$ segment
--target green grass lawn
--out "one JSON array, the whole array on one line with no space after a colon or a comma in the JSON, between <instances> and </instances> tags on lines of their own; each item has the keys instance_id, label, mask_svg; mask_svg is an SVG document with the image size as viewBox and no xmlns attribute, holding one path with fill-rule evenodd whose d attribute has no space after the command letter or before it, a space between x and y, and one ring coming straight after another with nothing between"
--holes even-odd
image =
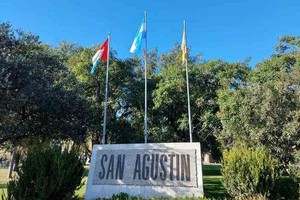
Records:
<instances>
[{"instance_id":1,"label":"green grass lawn","mask_svg":"<svg viewBox=\"0 0 300 200\"><path fill-rule=\"evenodd\" d=\"M204 187L204 196L210 198L222 198L220 199L228 198L229 196L226 190L222 184L221 179L223 177L219 176L205 176L203 177Z\"/></svg>"},{"instance_id":2,"label":"green grass lawn","mask_svg":"<svg viewBox=\"0 0 300 200\"><path fill-rule=\"evenodd\" d=\"M229 196L227 192L222 183L222 178L220 170L221 166L222 165L203 165L203 180L204 192L204 196L210 198L216 198L221 199L228 198Z\"/></svg>"},{"instance_id":3,"label":"green grass lawn","mask_svg":"<svg viewBox=\"0 0 300 200\"><path fill-rule=\"evenodd\" d=\"M228 195L226 191L226 190L223 186L221 180L220 165L203 165L203 173L204 193L205 197L212 198L216 198L223 199L229 196ZM6 184L8 180L7 177L7 169L0 169L0 198L4 189L6 192ZM84 199L84 195L85 193L87 180L88 172L88 167L86 167L84 173L84 177L82 181L84 184L80 189L76 191L76 195L77 195L82 199Z\"/></svg>"},{"instance_id":4,"label":"green grass lawn","mask_svg":"<svg viewBox=\"0 0 300 200\"><path fill-rule=\"evenodd\" d=\"M220 172L221 165L205 165L201 166L203 167L203 175L206 176L221 176L221 170Z\"/></svg>"}]
</instances>

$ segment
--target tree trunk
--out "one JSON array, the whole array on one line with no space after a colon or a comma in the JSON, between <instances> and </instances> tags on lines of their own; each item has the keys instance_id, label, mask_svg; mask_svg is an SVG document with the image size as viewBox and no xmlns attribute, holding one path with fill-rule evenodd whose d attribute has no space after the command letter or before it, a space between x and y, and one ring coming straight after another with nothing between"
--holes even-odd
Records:
<instances>
[{"instance_id":1,"label":"tree trunk","mask_svg":"<svg viewBox=\"0 0 300 200\"><path fill-rule=\"evenodd\" d=\"M21 155L20 151L16 151L15 160L14 164L13 171L18 172L19 170L19 163L21 156Z\"/></svg>"},{"instance_id":2,"label":"tree trunk","mask_svg":"<svg viewBox=\"0 0 300 200\"><path fill-rule=\"evenodd\" d=\"M12 173L15 159L16 153L16 148L15 148L12 154L11 159L11 160L8 171L8 178L11 179L12 177Z\"/></svg>"}]
</instances>

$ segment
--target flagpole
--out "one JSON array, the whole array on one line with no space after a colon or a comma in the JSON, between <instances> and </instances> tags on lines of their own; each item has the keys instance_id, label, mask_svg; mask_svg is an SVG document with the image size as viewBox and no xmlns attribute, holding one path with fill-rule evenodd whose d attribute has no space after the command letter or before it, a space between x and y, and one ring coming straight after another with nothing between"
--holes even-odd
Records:
<instances>
[{"instance_id":1,"label":"flagpole","mask_svg":"<svg viewBox=\"0 0 300 200\"><path fill-rule=\"evenodd\" d=\"M103 134L102 143L104 146L105 142L106 130L107 112L107 106L108 90L108 78L109 72L108 74L109 70L109 61L110 45L110 32L108 35L108 44L107 59L106 76L106 82L105 93L104 110L104 115L103 130Z\"/></svg>"},{"instance_id":2,"label":"flagpole","mask_svg":"<svg viewBox=\"0 0 300 200\"><path fill-rule=\"evenodd\" d=\"M144 60L145 65L144 69L145 77L145 108L144 125L144 136L145 144L147 144L148 137L147 128L147 15L146 10L144 15L145 19L145 26L146 26L145 28L146 32L145 43Z\"/></svg>"},{"instance_id":3,"label":"flagpole","mask_svg":"<svg viewBox=\"0 0 300 200\"><path fill-rule=\"evenodd\" d=\"M189 130L190 142L192 142L192 130L191 115L190 101L189 88L189 83L188 72L187 59L187 57L185 61L186 67L186 74L187 90L188 103L188 107L189 123Z\"/></svg>"},{"instance_id":4,"label":"flagpole","mask_svg":"<svg viewBox=\"0 0 300 200\"><path fill-rule=\"evenodd\" d=\"M190 142L192 142L192 129L191 114L190 101L189 88L189 84L188 67L188 61L187 63L188 58L186 54L185 58L186 75L186 80L187 90L188 106L188 110L189 126L189 130ZM184 29L185 35L186 33L186 23L184 19ZM186 35L185 36L185 42L186 40ZM185 52L186 53L187 55L187 52Z\"/></svg>"}]
</instances>

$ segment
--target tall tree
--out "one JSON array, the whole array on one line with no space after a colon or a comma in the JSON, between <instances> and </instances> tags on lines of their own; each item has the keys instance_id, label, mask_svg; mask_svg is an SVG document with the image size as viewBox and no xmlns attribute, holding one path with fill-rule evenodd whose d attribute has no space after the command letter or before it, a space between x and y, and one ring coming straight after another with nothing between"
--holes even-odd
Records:
<instances>
[{"instance_id":1,"label":"tall tree","mask_svg":"<svg viewBox=\"0 0 300 200\"><path fill-rule=\"evenodd\" d=\"M215 154L219 153L218 147L219 147L216 137L222 129L221 123L217 114L219 111L218 98L217 94L220 89L226 89L230 90L237 82L242 80L249 69L244 63L236 63L232 64L221 61L200 62L198 55L194 57L190 57L188 66L189 70L190 90L190 94L192 113L193 135L193 141L201 142L203 151ZM153 94L154 106L156 112L157 124L154 134L155 141L174 142L185 142L189 141L188 126L187 99L185 73L185 69L181 61L181 52L178 44L174 49L167 54L161 56L161 70L157 77L158 81L157 86Z\"/></svg>"},{"instance_id":2,"label":"tall tree","mask_svg":"<svg viewBox=\"0 0 300 200\"><path fill-rule=\"evenodd\" d=\"M109 82L107 124L107 137L106 139L108 143L122 143L143 142L143 103L144 105L143 94L144 90L142 69L140 68L141 62L138 58L123 60L117 58L116 54L113 50L110 56L109 77ZM92 138L93 143L100 143L103 135L102 131L103 119L105 79L106 63L102 62L99 65L94 76L90 72L92 64L91 59L96 51L96 47L88 47L70 57L67 62L69 68L76 78L84 87L84 93L81 94L83 98L87 99L91 108L92 120L88 127L89 132ZM150 56L154 58L155 60L155 56Z\"/></svg>"},{"instance_id":3,"label":"tall tree","mask_svg":"<svg viewBox=\"0 0 300 200\"><path fill-rule=\"evenodd\" d=\"M255 69L249 75L248 80L246 85L241 85L238 90L233 91L230 98L221 106L221 116L224 129L222 135L224 144L228 147L233 143L241 141L241 140L253 145L264 145L285 164L293 160L293 153L299 148L300 140L300 79L299 54L295 51L283 51L279 54L275 55L268 59L258 64ZM285 40L287 43L291 40ZM294 46L295 40L292 41Z\"/></svg>"},{"instance_id":4,"label":"tall tree","mask_svg":"<svg viewBox=\"0 0 300 200\"><path fill-rule=\"evenodd\" d=\"M0 88L1 92L0 99L0 143L8 141L15 143L20 143L22 139L31 138L40 138L71 139L77 142L85 140L86 129L85 126L87 119L87 104L85 100L77 96L80 91L76 80L70 74L68 70L62 63L58 56L53 54L50 50L48 46L42 45L37 36L31 34L27 34L19 30L13 30L10 24L0 24Z\"/></svg>"}]
</instances>

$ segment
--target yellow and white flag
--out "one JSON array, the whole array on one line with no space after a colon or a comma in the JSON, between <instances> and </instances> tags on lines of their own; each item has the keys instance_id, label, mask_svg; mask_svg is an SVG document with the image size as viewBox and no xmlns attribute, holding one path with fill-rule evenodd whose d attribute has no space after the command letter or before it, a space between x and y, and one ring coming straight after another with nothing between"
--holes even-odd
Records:
<instances>
[{"instance_id":1,"label":"yellow and white flag","mask_svg":"<svg viewBox=\"0 0 300 200\"><path fill-rule=\"evenodd\" d=\"M184 23L183 34L181 46L182 54L182 62L184 63L186 61L187 57L187 48L186 33L186 24L184 20Z\"/></svg>"}]
</instances>

